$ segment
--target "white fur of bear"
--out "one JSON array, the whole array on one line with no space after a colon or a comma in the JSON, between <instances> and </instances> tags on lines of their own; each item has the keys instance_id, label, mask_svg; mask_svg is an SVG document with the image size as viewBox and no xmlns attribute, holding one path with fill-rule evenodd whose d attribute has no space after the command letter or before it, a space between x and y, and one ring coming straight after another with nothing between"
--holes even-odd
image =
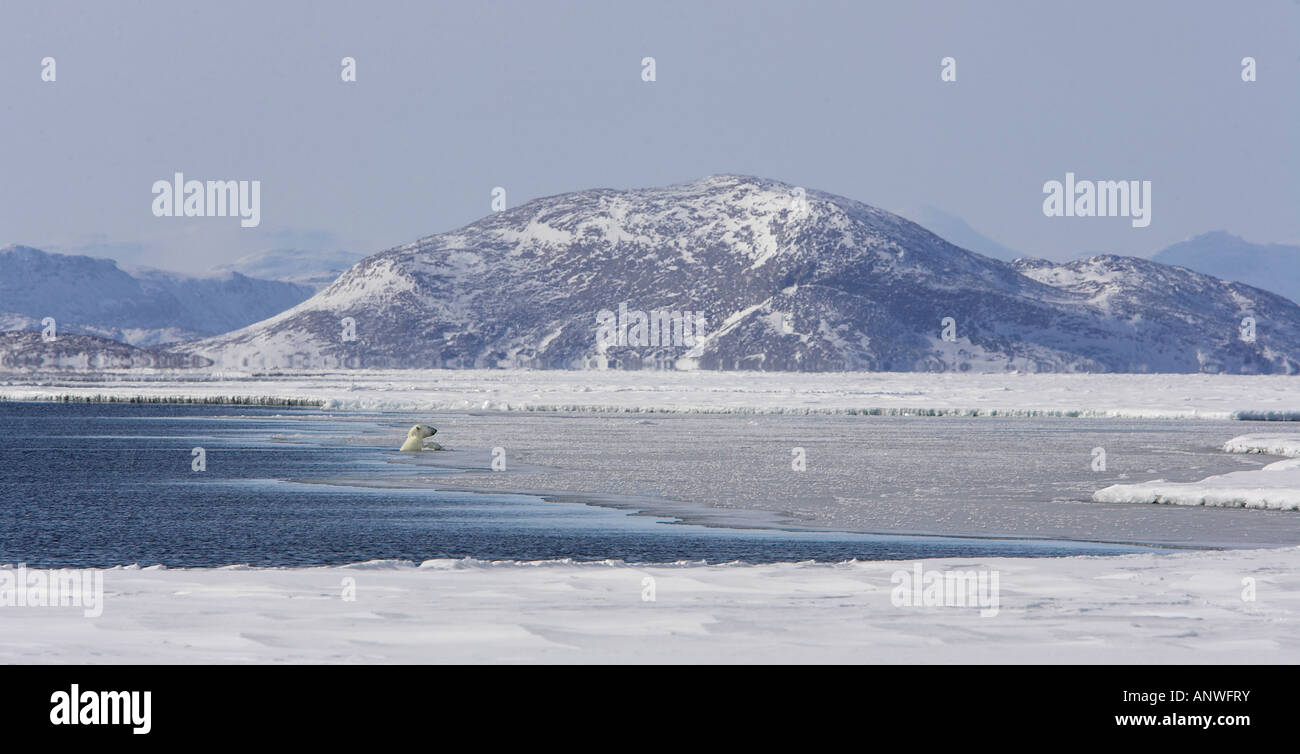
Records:
<instances>
[{"instance_id":1,"label":"white fur of bear","mask_svg":"<svg viewBox=\"0 0 1300 754\"><path fill-rule=\"evenodd\" d=\"M417 424L410 429L406 440L399 450L404 451L444 450L438 443L430 441L427 446L424 443L424 439L432 436L438 431L434 428L423 424Z\"/></svg>"}]
</instances>

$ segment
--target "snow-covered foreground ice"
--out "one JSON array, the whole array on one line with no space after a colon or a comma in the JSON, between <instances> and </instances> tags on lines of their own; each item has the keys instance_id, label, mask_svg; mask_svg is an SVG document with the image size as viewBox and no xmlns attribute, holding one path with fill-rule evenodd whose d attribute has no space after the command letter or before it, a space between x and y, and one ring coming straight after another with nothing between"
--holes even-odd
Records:
<instances>
[{"instance_id":1,"label":"snow-covered foreground ice","mask_svg":"<svg viewBox=\"0 0 1300 754\"><path fill-rule=\"evenodd\" d=\"M1294 663L1300 660L1300 548L1051 559L990 559L722 566L429 561L420 566L390 562L314 569L113 569L104 573L105 605L101 616L87 619L80 608L0 607L0 663L166 663L711 662L1056 663ZM982 616L979 607L895 606L896 572L914 573L918 565L923 571L997 572L997 614Z\"/></svg>"},{"instance_id":2,"label":"snow-covered foreground ice","mask_svg":"<svg viewBox=\"0 0 1300 754\"><path fill-rule=\"evenodd\" d=\"M1094 501L1113 503L1148 503L1190 506L1232 507L1300 511L1300 459L1288 459L1270 464L1258 470L1235 472L1209 477L1201 481L1181 483L1158 480L1143 483L1115 485L1101 489L1094 494Z\"/></svg>"},{"instance_id":3,"label":"snow-covered foreground ice","mask_svg":"<svg viewBox=\"0 0 1300 754\"><path fill-rule=\"evenodd\" d=\"M1097 491L1092 498L1098 502L1121 503L1146 503L1199 506L1268 509L1293 511L1300 510L1300 457L1300 434L1252 434L1234 437L1223 445L1226 452L1292 456L1257 469L1211 476L1196 482L1171 482L1161 479L1142 483L1113 485Z\"/></svg>"},{"instance_id":4,"label":"snow-covered foreground ice","mask_svg":"<svg viewBox=\"0 0 1300 754\"><path fill-rule=\"evenodd\" d=\"M1227 441L1224 446L1224 451L1232 453L1254 453L1292 457L1300 457L1300 433L1270 433L1268 434L1248 434L1235 437Z\"/></svg>"},{"instance_id":5,"label":"snow-covered foreground ice","mask_svg":"<svg viewBox=\"0 0 1300 754\"><path fill-rule=\"evenodd\" d=\"M0 400L110 397L125 400L148 398L314 400L331 409L423 411L501 410L510 411L892 414L928 414L1161 418L1300 418L1300 397L1295 377L1280 376L901 373L773 373L743 372L462 370L345 371L262 374L139 370L79 377L68 375L43 378L10 374L0 385Z\"/></svg>"}]
</instances>

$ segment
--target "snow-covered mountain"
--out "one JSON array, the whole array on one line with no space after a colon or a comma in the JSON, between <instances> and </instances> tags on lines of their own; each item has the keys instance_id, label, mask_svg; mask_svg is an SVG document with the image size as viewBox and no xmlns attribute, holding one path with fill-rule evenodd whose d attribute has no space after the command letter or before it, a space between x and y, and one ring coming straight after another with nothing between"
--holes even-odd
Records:
<instances>
[{"instance_id":1,"label":"snow-covered mountain","mask_svg":"<svg viewBox=\"0 0 1300 754\"><path fill-rule=\"evenodd\" d=\"M1300 306L1281 296L1240 283L1225 281L1183 268L1134 257L1102 255L1063 263L1029 259L1018 260L1012 265L1026 276L1081 297L1089 308L1101 314L1109 326L1094 342L1094 348L1123 356L1114 349L1122 342L1132 349L1128 355L1131 366L1118 371L1169 372L1295 373L1300 366L1297 346L1300 342ZM1243 339L1243 319L1251 318L1254 342ZM1091 334L1080 333L1080 351Z\"/></svg>"},{"instance_id":2,"label":"snow-covered mountain","mask_svg":"<svg viewBox=\"0 0 1300 754\"><path fill-rule=\"evenodd\" d=\"M262 323L182 347L229 367L495 367L499 366L797 370L1158 371L1294 372L1300 362L1300 307L1274 294L1141 260L1106 257L1063 265L1024 261L1018 267L960 249L916 224L853 200L808 189L804 208L793 186L752 177L716 176L681 185L643 190L590 190L539 199L466 226L368 257L311 299ZM701 312L707 335L692 346L602 346L597 339L598 311L617 311L622 303L631 311ZM1238 327L1247 314L1258 320L1255 342L1242 341Z\"/></svg>"},{"instance_id":3,"label":"snow-covered mountain","mask_svg":"<svg viewBox=\"0 0 1300 754\"><path fill-rule=\"evenodd\" d=\"M91 334L139 346L150 346L195 339L236 329L283 311L308 298L315 289L304 285L251 278L231 272L202 278L144 268L123 268L111 259L48 253L25 246L12 245L0 249L0 330L40 330L43 318L54 317L58 332Z\"/></svg>"},{"instance_id":4,"label":"snow-covered mountain","mask_svg":"<svg viewBox=\"0 0 1300 754\"><path fill-rule=\"evenodd\" d=\"M254 278L290 282L308 286L318 291L333 281L365 255L343 250L318 250L282 248L248 254L231 263L214 267L213 271L218 273L235 272Z\"/></svg>"},{"instance_id":5,"label":"snow-covered mountain","mask_svg":"<svg viewBox=\"0 0 1300 754\"><path fill-rule=\"evenodd\" d=\"M1152 260L1165 264L1182 266L1201 273L1244 283L1282 295L1293 301L1300 302L1300 247L1280 244L1254 244L1223 230L1203 234L1170 246L1154 255Z\"/></svg>"}]
</instances>

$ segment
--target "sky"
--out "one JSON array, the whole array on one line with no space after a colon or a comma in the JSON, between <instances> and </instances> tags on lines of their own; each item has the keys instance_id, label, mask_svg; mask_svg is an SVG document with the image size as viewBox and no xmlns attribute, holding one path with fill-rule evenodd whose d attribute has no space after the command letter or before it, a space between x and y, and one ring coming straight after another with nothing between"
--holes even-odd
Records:
<instances>
[{"instance_id":1,"label":"sky","mask_svg":"<svg viewBox=\"0 0 1300 754\"><path fill-rule=\"evenodd\" d=\"M1300 0L1233 2L915 2L718 0L461 2L235 2L205 4L165 2L6 3L0 7L0 241L195 273L270 248L345 249L367 254L462 226L490 212L493 188L502 187L511 208L533 198L589 188L638 188L685 182L711 174L750 174L835 193L895 211L929 205L960 217L983 234L1025 254L1060 260L1099 251L1144 256L1202 232L1223 229L1257 242L1300 244ZM152 185L178 172L188 179L261 181L261 225L244 229L236 218L154 217ZM1084 180L1151 180L1151 224L1137 229L1125 218L1045 217L1043 185L1069 172ZM1244 56L1256 58L1257 81L1241 81ZM341 81L343 57L356 59L356 82ZM942 82L940 60L956 60L956 82ZM642 59L654 56L656 81L642 81ZM55 57L55 82L41 80L45 57Z\"/></svg>"}]
</instances>

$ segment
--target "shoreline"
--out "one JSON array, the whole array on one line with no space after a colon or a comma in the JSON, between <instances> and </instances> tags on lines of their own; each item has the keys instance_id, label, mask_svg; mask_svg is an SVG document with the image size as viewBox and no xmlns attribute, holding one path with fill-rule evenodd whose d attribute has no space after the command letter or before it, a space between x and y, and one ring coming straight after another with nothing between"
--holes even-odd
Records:
<instances>
[{"instance_id":1,"label":"shoreline","mask_svg":"<svg viewBox=\"0 0 1300 754\"><path fill-rule=\"evenodd\" d=\"M629 413L848 416L989 416L1148 419L1201 419L1231 421L1300 421L1300 399L1293 388L1299 378L1280 375L885 372L829 373L655 371L577 371L510 369L417 370L187 372L179 370L127 370L96 373L0 373L0 400L214 403L237 405L308 406L341 411L489 411L493 412L625 414Z\"/></svg>"}]
</instances>

